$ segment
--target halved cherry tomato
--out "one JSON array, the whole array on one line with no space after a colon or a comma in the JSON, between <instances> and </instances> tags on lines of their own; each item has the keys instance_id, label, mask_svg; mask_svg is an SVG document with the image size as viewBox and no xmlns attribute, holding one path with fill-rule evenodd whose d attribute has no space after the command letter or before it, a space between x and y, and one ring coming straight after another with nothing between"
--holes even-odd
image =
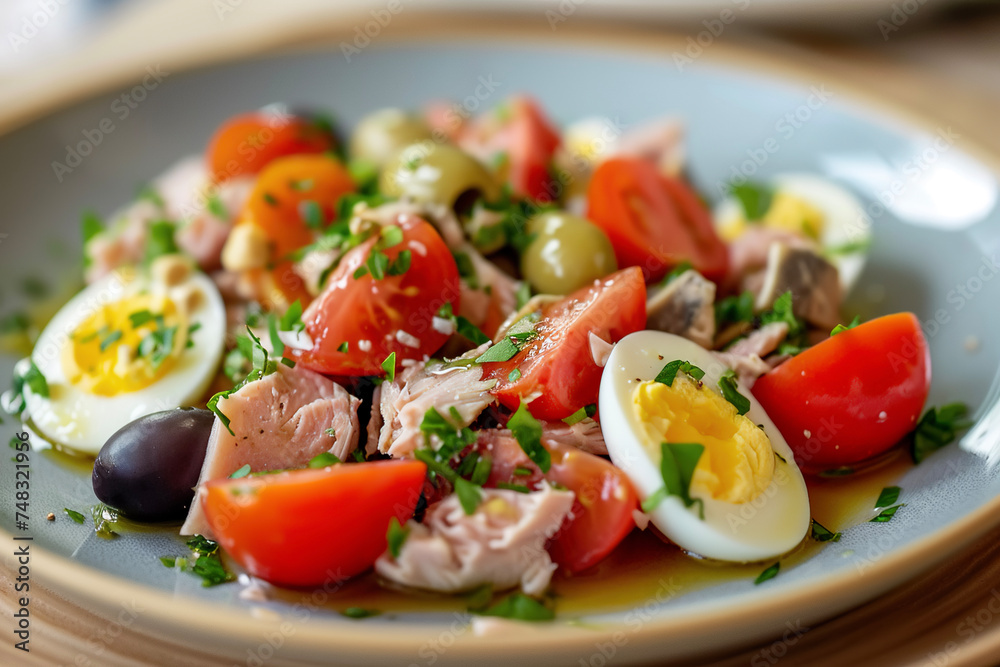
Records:
<instances>
[{"instance_id":1,"label":"halved cherry tomato","mask_svg":"<svg viewBox=\"0 0 1000 667\"><path fill-rule=\"evenodd\" d=\"M337 158L321 154L286 156L275 160L266 166L260 174L239 218L239 224L252 223L264 230L272 245L272 259L283 260L293 251L313 242L315 233L335 218L336 205L341 196L355 191L356 187L347 170ZM311 214L310 209L315 203L320 217Z\"/></svg>"},{"instance_id":2,"label":"halved cherry tomato","mask_svg":"<svg viewBox=\"0 0 1000 667\"><path fill-rule=\"evenodd\" d=\"M483 363L484 377L498 380L492 392L503 405L516 410L524 396L538 396L529 403L530 411L537 419L554 420L563 419L581 408L597 402L602 369L594 362L590 342L591 333L611 344L629 334L644 328L646 320L646 291L642 273L638 268L632 267L617 272L542 309L540 320L533 325L537 335L526 342L517 354L506 362ZM509 376L515 368L519 372L512 381Z\"/></svg>"},{"instance_id":3,"label":"halved cherry tomato","mask_svg":"<svg viewBox=\"0 0 1000 667\"><path fill-rule=\"evenodd\" d=\"M341 464L322 469L295 471L237 479L219 479L205 483L202 502L206 517L220 545L250 573L275 584L289 586L316 586L357 575L367 570L386 549L386 533L392 516L403 524L411 517L418 501L426 473L426 465L413 459Z\"/></svg>"},{"instance_id":4,"label":"halved cherry tomato","mask_svg":"<svg viewBox=\"0 0 1000 667\"><path fill-rule=\"evenodd\" d=\"M608 235L615 250L619 266L641 266L648 281L661 280L671 268L686 261L711 281L719 281L725 276L728 263L728 249L715 232L710 214L688 185L678 178L663 176L652 162L638 158L614 158L599 164L588 187L588 219L601 227Z\"/></svg>"},{"instance_id":5,"label":"halved cherry tomato","mask_svg":"<svg viewBox=\"0 0 1000 667\"><path fill-rule=\"evenodd\" d=\"M553 199L554 191L550 182L549 166L554 152L560 143L560 136L535 102L527 97L513 97L496 109L480 116L461 129L458 141L460 147L488 163L499 162L501 178L510 184L513 193L518 196L547 201Z\"/></svg>"},{"instance_id":6,"label":"halved cherry tomato","mask_svg":"<svg viewBox=\"0 0 1000 667\"><path fill-rule=\"evenodd\" d=\"M492 457L493 465L486 486L495 486L499 483L515 484L532 488L543 478L573 491L576 495L571 514L549 542L548 550L554 561L571 572L579 572L593 566L609 554L635 526L633 512L638 506L637 495L625 474L608 461L570 446L542 440L551 455L551 468L543 475L512 437L483 436L482 453ZM518 474L529 470L530 475Z\"/></svg>"},{"instance_id":7,"label":"halved cherry tomato","mask_svg":"<svg viewBox=\"0 0 1000 667\"><path fill-rule=\"evenodd\" d=\"M216 183L235 176L259 173L270 161L283 156L302 153L320 153L331 150L334 146L334 139L330 132L320 124L310 119L285 113L250 112L232 117L217 129L209 143L206 156L209 168Z\"/></svg>"},{"instance_id":8,"label":"halved cherry tomato","mask_svg":"<svg viewBox=\"0 0 1000 667\"><path fill-rule=\"evenodd\" d=\"M323 293L313 301L303 315L303 321L314 346L311 350L291 350L292 357L309 368L327 374L351 376L384 374L381 364L391 353L395 352L397 366L405 359L420 359L437 351L449 337L433 328L433 318L445 303L451 304L454 312L458 312L460 288L458 270L451 252L431 225L415 216L401 215L397 221L404 234L402 244L378 250L378 235L348 252L328 279ZM409 268L400 275L387 275L376 281L369 271L357 279L353 275L377 252L385 253L391 266L405 249L411 256Z\"/></svg>"},{"instance_id":9,"label":"halved cherry tomato","mask_svg":"<svg viewBox=\"0 0 1000 667\"><path fill-rule=\"evenodd\" d=\"M916 317L909 312L881 317L837 334L783 363L757 380L752 391L792 448L799 466L808 471L817 472L862 462L891 448L916 426L928 394L931 376L929 349Z\"/></svg>"}]
</instances>

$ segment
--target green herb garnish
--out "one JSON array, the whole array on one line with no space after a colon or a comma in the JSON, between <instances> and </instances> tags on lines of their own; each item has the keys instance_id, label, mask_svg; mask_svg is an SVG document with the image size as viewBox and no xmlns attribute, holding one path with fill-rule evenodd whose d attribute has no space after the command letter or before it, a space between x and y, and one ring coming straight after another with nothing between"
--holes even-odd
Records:
<instances>
[{"instance_id":1,"label":"green herb garnish","mask_svg":"<svg viewBox=\"0 0 1000 667\"><path fill-rule=\"evenodd\" d=\"M250 474L251 470L251 467L249 463L245 464L229 475L229 479L238 479L243 478Z\"/></svg>"},{"instance_id":2,"label":"green herb garnish","mask_svg":"<svg viewBox=\"0 0 1000 667\"><path fill-rule=\"evenodd\" d=\"M678 372L683 372L689 376L696 383L700 383L705 374L703 370L684 360L675 360L666 364L657 375L653 381L671 386Z\"/></svg>"},{"instance_id":3,"label":"green herb garnish","mask_svg":"<svg viewBox=\"0 0 1000 667\"><path fill-rule=\"evenodd\" d=\"M341 611L340 614L348 618L357 620L380 615L381 612L377 610L357 607L348 607Z\"/></svg>"},{"instance_id":4,"label":"green herb garnish","mask_svg":"<svg viewBox=\"0 0 1000 667\"><path fill-rule=\"evenodd\" d=\"M774 189L764 184L749 181L743 184L730 186L730 192L740 203L748 221L760 221L770 208L775 194Z\"/></svg>"},{"instance_id":5,"label":"green herb garnish","mask_svg":"<svg viewBox=\"0 0 1000 667\"><path fill-rule=\"evenodd\" d=\"M882 510L878 515L869 520L869 522L880 523L884 523L890 521L897 512L899 508L906 506L904 502L903 504L895 505Z\"/></svg>"},{"instance_id":6,"label":"green herb garnish","mask_svg":"<svg viewBox=\"0 0 1000 667\"><path fill-rule=\"evenodd\" d=\"M719 378L718 385L722 392L724 398L735 407L739 415L744 415L749 411L750 405L749 399L738 391L738 385L735 373L731 368Z\"/></svg>"},{"instance_id":7,"label":"green herb garnish","mask_svg":"<svg viewBox=\"0 0 1000 667\"><path fill-rule=\"evenodd\" d=\"M874 506L876 509L888 507L896 503L899 497L901 490L897 485L883 488Z\"/></svg>"},{"instance_id":8,"label":"green herb garnish","mask_svg":"<svg viewBox=\"0 0 1000 667\"><path fill-rule=\"evenodd\" d=\"M543 430L540 422L531 415L526 403L522 402L508 421L507 426L511 431L523 451L539 468L544 474L551 468L551 456L548 450L542 445L541 438Z\"/></svg>"},{"instance_id":9,"label":"green herb garnish","mask_svg":"<svg viewBox=\"0 0 1000 667\"><path fill-rule=\"evenodd\" d=\"M780 570L780 562L776 562L762 572L754 581L754 585L758 585L776 577Z\"/></svg>"},{"instance_id":10,"label":"green herb garnish","mask_svg":"<svg viewBox=\"0 0 1000 667\"><path fill-rule=\"evenodd\" d=\"M148 263L161 256L178 252L178 248L176 244L174 236L175 232L175 224L166 220L161 220L151 223L149 227L145 251L145 261Z\"/></svg>"},{"instance_id":11,"label":"green herb garnish","mask_svg":"<svg viewBox=\"0 0 1000 667\"><path fill-rule=\"evenodd\" d=\"M833 532L823 526L813 518L811 525L811 538L816 541L821 542L838 542L841 538L842 534L839 532Z\"/></svg>"},{"instance_id":12,"label":"green herb garnish","mask_svg":"<svg viewBox=\"0 0 1000 667\"><path fill-rule=\"evenodd\" d=\"M832 330L830 335L834 336L844 331L847 331L856 327L860 324L860 316L856 315L848 325L839 324Z\"/></svg>"},{"instance_id":13,"label":"green herb garnish","mask_svg":"<svg viewBox=\"0 0 1000 667\"><path fill-rule=\"evenodd\" d=\"M538 599L519 593L514 593L491 606L484 608L469 610L478 615L506 618L527 621L548 621L556 618L553 610Z\"/></svg>"},{"instance_id":14,"label":"green herb garnish","mask_svg":"<svg viewBox=\"0 0 1000 667\"><path fill-rule=\"evenodd\" d=\"M931 408L922 416L915 429L912 436L911 455L915 463L919 463L932 453L954 441L958 433L972 425L972 422L964 419L968 413L968 407L962 403L951 403L938 408Z\"/></svg>"},{"instance_id":15,"label":"green herb garnish","mask_svg":"<svg viewBox=\"0 0 1000 667\"><path fill-rule=\"evenodd\" d=\"M649 512L667 495L679 496L687 508L699 504L699 517L704 518L704 502L700 499L693 499L690 495L690 486L694 472L705 448L699 443L672 443L662 442L661 447L661 476L664 482L664 488L650 496L643 504L643 511Z\"/></svg>"},{"instance_id":16,"label":"green herb garnish","mask_svg":"<svg viewBox=\"0 0 1000 667\"><path fill-rule=\"evenodd\" d=\"M718 301L715 305L715 316L718 327L729 323L750 322L754 319L754 306L755 300L752 292L747 291L737 296L730 296Z\"/></svg>"},{"instance_id":17,"label":"green herb garnish","mask_svg":"<svg viewBox=\"0 0 1000 667\"><path fill-rule=\"evenodd\" d=\"M397 518L394 515L390 520L386 535L389 552L394 559L399 557L403 546L410 533L410 529L401 525Z\"/></svg>"},{"instance_id":18,"label":"green herb garnish","mask_svg":"<svg viewBox=\"0 0 1000 667\"><path fill-rule=\"evenodd\" d=\"M83 524L85 520L85 516L81 513L67 508L63 508L64 513L73 521L78 524Z\"/></svg>"}]
</instances>

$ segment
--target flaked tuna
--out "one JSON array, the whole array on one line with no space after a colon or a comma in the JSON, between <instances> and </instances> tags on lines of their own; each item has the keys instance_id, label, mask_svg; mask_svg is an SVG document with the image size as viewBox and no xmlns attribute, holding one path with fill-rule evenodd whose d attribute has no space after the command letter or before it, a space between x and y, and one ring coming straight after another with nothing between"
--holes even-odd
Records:
<instances>
[{"instance_id":1,"label":"flaked tuna","mask_svg":"<svg viewBox=\"0 0 1000 667\"><path fill-rule=\"evenodd\" d=\"M229 418L232 434L217 417L210 437L206 457L199 479L199 486L207 481L226 477L248 463L253 472L305 467L312 458L324 452L330 452L344 461L357 447L360 429L357 413L360 402L339 385L319 374L299 366L291 369L279 363L275 372L248 384L218 403L218 409ZM210 529L204 517L200 502L194 502L180 534L201 534L209 536Z\"/></svg>"},{"instance_id":2,"label":"flaked tuna","mask_svg":"<svg viewBox=\"0 0 1000 667\"><path fill-rule=\"evenodd\" d=\"M486 584L502 590L519 586L527 594L541 594L548 586L556 566L545 549L546 541L555 534L572 507L575 494L543 485L541 490L529 493L498 489L483 489L481 503L472 515L466 515L456 495L452 495L429 507L423 523L408 522L410 533L397 559L384 553L375 564L376 572L383 577L404 586L447 593L467 591Z\"/></svg>"}]
</instances>

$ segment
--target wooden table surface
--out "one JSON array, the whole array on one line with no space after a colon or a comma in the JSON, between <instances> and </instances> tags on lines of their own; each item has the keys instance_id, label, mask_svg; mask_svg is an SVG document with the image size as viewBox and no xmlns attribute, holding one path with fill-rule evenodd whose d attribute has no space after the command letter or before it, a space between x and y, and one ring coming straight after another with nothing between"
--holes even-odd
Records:
<instances>
[{"instance_id":1,"label":"wooden table surface","mask_svg":"<svg viewBox=\"0 0 1000 667\"><path fill-rule=\"evenodd\" d=\"M885 40L870 20L845 33L807 33L734 25L718 41L759 50L772 62L788 60L799 70L817 71L846 83L865 94L953 128L964 138L963 147L992 157L1000 165L1000 134L996 129L1000 100L1000 12L982 10L934 17L904 25ZM156 61L171 69L306 43L324 43L330 30L349 30L368 7L356 2L329 3L313 0L269 5L251 0L228 2L238 10L221 18L210 0L149 0L123 10L95 40L72 55L19 72L0 75L0 131L23 123L47 108L130 79L147 64ZM1000 664L1000 532L1000 527L946 562L889 594L787 640L781 638L699 663L720 667L743 665L905 665L964 666ZM223 665L234 662L126 629L96 656L85 646L107 622L49 592L32 596L32 654L14 652L7 638L0 645L0 664L130 665L143 664ZM669 29L682 35L699 28L669 26L657 17L641 25L603 21L598 25L583 13L560 29L561 34L605 32L626 40L631 33L649 38ZM499 15L461 20L524 33L546 27L539 12L534 15ZM416 11L400 15L401 30L431 30L455 21L452 15L428 16ZM0 570L0 616L9 619L13 608L11 572Z\"/></svg>"}]
</instances>

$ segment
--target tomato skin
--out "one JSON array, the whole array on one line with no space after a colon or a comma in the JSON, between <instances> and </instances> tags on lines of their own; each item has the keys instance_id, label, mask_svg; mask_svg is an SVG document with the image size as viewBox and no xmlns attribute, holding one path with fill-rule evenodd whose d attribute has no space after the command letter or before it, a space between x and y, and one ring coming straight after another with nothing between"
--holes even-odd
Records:
<instances>
[{"instance_id":1,"label":"tomato skin","mask_svg":"<svg viewBox=\"0 0 1000 667\"><path fill-rule=\"evenodd\" d=\"M603 560L635 527L633 511L638 508L638 496L624 472L605 459L564 444L546 441L543 435L543 444L551 456L551 468L544 475L530 460L513 438L493 438L489 440L489 449L481 452L493 458L493 467L486 486L493 487L502 482L534 488L543 479L560 485L574 492L575 496L571 514L549 541L548 550L554 562L573 573L581 572ZM530 475L515 475L516 467L532 470Z\"/></svg>"},{"instance_id":2,"label":"tomato skin","mask_svg":"<svg viewBox=\"0 0 1000 667\"><path fill-rule=\"evenodd\" d=\"M878 318L838 334L799 354L758 379L752 391L787 441L804 471L819 472L864 461L890 449L915 427L927 398L931 377L930 353L918 320L912 313L899 313Z\"/></svg>"},{"instance_id":3,"label":"tomato skin","mask_svg":"<svg viewBox=\"0 0 1000 667\"><path fill-rule=\"evenodd\" d=\"M201 501L208 521L220 545L251 574L275 584L287 586L316 586L357 575L367 570L386 549L386 532L392 516L404 524L413 515L426 475L426 465L412 459L334 465L325 469L305 470L237 479L219 479L205 483Z\"/></svg>"},{"instance_id":4,"label":"tomato skin","mask_svg":"<svg viewBox=\"0 0 1000 667\"><path fill-rule=\"evenodd\" d=\"M279 261L293 251L314 242L314 230L309 228L304 218L302 209L305 202L316 202L326 224L334 219L337 202L341 196L355 191L356 187L347 170L339 160L327 154L284 156L268 164L260 174L240 216L239 224L253 223L265 231L273 247L272 258Z\"/></svg>"},{"instance_id":5,"label":"tomato skin","mask_svg":"<svg viewBox=\"0 0 1000 667\"><path fill-rule=\"evenodd\" d=\"M502 107L503 114L498 109L482 115L463 127L459 133L458 144L464 149L486 162L491 162L500 154L505 155L505 162L499 173L510 185L513 195L543 201L551 201L556 193L549 170L553 155L561 140L559 133L545 116L539 105L529 97L515 96L506 101Z\"/></svg>"},{"instance_id":6,"label":"tomato skin","mask_svg":"<svg viewBox=\"0 0 1000 667\"><path fill-rule=\"evenodd\" d=\"M530 412L537 418L552 421L567 417L583 407L597 402L602 368L595 364L591 354L589 336L591 332L608 342L614 343L629 334L646 327L646 290L641 271L634 266L617 272L544 308L541 319L535 324L537 336L526 343L517 354L508 361L483 364L484 378L495 378L497 383L492 392L502 404L513 410L520 405L521 397L540 392L540 396L529 403ZM516 367L521 373L516 381L509 380L509 375Z\"/></svg>"},{"instance_id":7,"label":"tomato skin","mask_svg":"<svg viewBox=\"0 0 1000 667\"><path fill-rule=\"evenodd\" d=\"M649 282L661 280L674 266L687 261L708 279L718 282L725 277L728 266L728 249L715 232L710 214L690 187L681 179L662 175L652 162L639 158L612 158L601 163L595 171L587 190L588 208L587 218L602 228L608 235L614 247L619 266L640 266Z\"/></svg>"},{"instance_id":8,"label":"tomato skin","mask_svg":"<svg viewBox=\"0 0 1000 667\"><path fill-rule=\"evenodd\" d=\"M377 281L369 274L354 279L354 272L365 264L378 238L372 238L347 253L327 280L326 287L303 314L306 330L314 344L312 350L289 350L293 359L311 369L327 374L347 376L384 375L381 363L395 351L397 367L406 359L420 359L437 351L449 338L432 327L433 318L445 303L451 303L454 312L458 312L460 289L458 269L449 249L432 226L416 216L402 214L397 221L403 232L403 243L383 250L392 262L404 248L411 251L411 266L403 275L386 277ZM418 338L419 348L409 347L396 337L399 330ZM348 344L347 353L337 350L343 342Z\"/></svg>"},{"instance_id":9,"label":"tomato skin","mask_svg":"<svg viewBox=\"0 0 1000 667\"><path fill-rule=\"evenodd\" d=\"M236 176L256 174L274 159L284 156L303 153L320 153L332 150L335 142L333 136L314 121L300 116L279 113L251 112L238 115L229 119L218 128L209 143L206 154L206 160L214 181L218 183Z\"/></svg>"}]
</instances>

